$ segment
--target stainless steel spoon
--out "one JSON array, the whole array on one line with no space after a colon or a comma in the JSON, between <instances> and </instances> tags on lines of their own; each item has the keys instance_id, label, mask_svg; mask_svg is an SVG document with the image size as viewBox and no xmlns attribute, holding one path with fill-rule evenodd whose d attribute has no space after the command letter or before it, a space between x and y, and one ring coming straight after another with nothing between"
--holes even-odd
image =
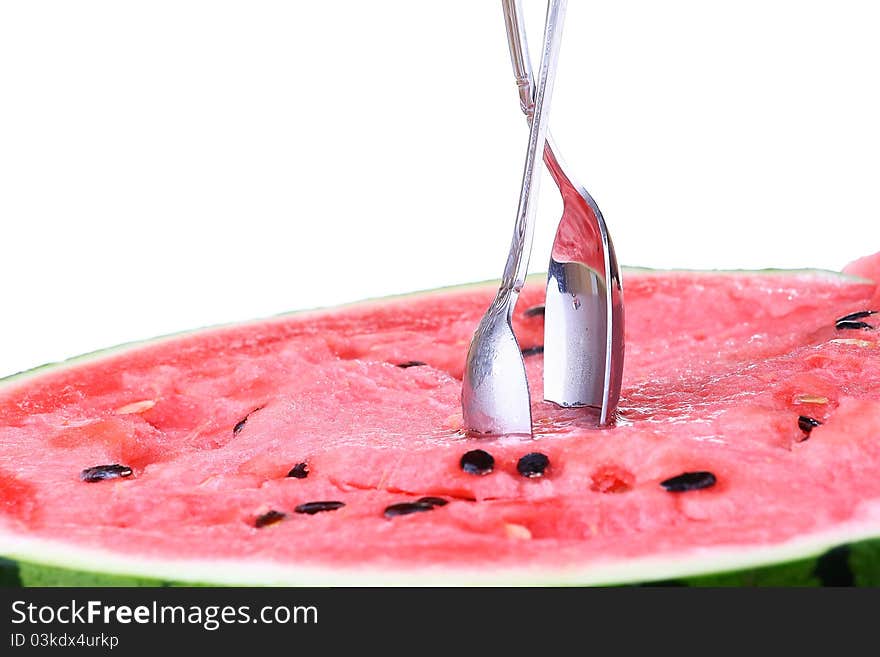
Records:
<instances>
[{"instance_id":1,"label":"stainless steel spoon","mask_svg":"<svg viewBox=\"0 0 880 657\"><path fill-rule=\"evenodd\" d=\"M613 421L619 397L624 356L624 319L621 280L614 250L603 216L588 191L569 174L548 131L544 154L544 161L562 195L563 213L556 233L550 261L545 306L544 364L544 398L565 407L589 407L594 410L598 424L604 425ZM531 123L534 107L534 85L520 0L502 0L511 59L519 91L521 108Z\"/></svg>"},{"instance_id":2,"label":"stainless steel spoon","mask_svg":"<svg viewBox=\"0 0 880 657\"><path fill-rule=\"evenodd\" d=\"M535 93L535 99L514 233L501 284L494 300L480 322L469 348L462 384L462 404L465 429L471 435L531 435L532 426L529 389L522 355L511 325L514 308L524 283L532 243L540 169L536 152L545 145L551 99L566 4L566 0L549 0L546 17L541 62Z\"/></svg>"}]
</instances>

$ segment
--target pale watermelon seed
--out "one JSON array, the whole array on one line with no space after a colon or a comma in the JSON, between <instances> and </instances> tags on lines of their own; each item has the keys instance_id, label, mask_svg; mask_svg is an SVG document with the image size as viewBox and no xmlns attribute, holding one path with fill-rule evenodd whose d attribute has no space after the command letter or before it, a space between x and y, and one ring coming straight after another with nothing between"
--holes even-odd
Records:
<instances>
[{"instance_id":1,"label":"pale watermelon seed","mask_svg":"<svg viewBox=\"0 0 880 657\"><path fill-rule=\"evenodd\" d=\"M528 540L532 539L532 532L526 527L516 523L505 523L504 528L508 538L516 540Z\"/></svg>"},{"instance_id":2,"label":"pale watermelon seed","mask_svg":"<svg viewBox=\"0 0 880 657\"><path fill-rule=\"evenodd\" d=\"M876 344L868 340L854 339L849 339L839 338L837 339L833 339L829 341L830 343L848 345L862 347L870 347Z\"/></svg>"},{"instance_id":3,"label":"pale watermelon seed","mask_svg":"<svg viewBox=\"0 0 880 657\"><path fill-rule=\"evenodd\" d=\"M153 408L156 404L155 400L150 399L131 403L120 407L115 410L115 413L119 415L134 414L138 414Z\"/></svg>"},{"instance_id":4,"label":"pale watermelon seed","mask_svg":"<svg viewBox=\"0 0 880 657\"><path fill-rule=\"evenodd\" d=\"M797 394L794 398L794 403L803 404L816 404L821 405L828 404L829 400L827 397L823 396L808 394Z\"/></svg>"}]
</instances>

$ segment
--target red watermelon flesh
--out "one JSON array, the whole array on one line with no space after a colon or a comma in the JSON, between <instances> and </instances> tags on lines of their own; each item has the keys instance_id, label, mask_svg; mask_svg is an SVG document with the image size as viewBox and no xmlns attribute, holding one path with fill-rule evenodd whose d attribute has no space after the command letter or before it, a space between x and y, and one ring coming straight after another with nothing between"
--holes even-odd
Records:
<instances>
[{"instance_id":1,"label":"red watermelon flesh","mask_svg":"<svg viewBox=\"0 0 880 657\"><path fill-rule=\"evenodd\" d=\"M627 354L619 420L613 429L590 429L575 412L541 402L541 354L525 358L532 388L535 440L473 440L461 435L460 378L468 342L495 289L488 284L292 315L165 338L20 377L0 387L0 555L186 580L240 583L355 583L604 582L660 578L782 559L821 545L880 534L880 330L835 327L836 318L877 308L880 254L852 266L861 279L820 272L626 272ZM523 312L543 299L542 281L532 279L520 299L514 328L524 349L542 344L542 317ZM704 489L670 493L660 483L686 472L710 472L716 483ZM468 474L459 465L463 454L477 448L492 454L495 468L487 475ZM130 466L132 475L90 483L81 480L83 469L108 464ZM519 458L536 451L550 458L544 477L526 478L516 471ZM295 512L305 503L339 501L345 506L312 514ZM414 513L387 517L386 508L406 502ZM819 422L809 433L798 425L801 415ZM417 503L424 496L441 497L446 505Z\"/></svg>"}]
</instances>

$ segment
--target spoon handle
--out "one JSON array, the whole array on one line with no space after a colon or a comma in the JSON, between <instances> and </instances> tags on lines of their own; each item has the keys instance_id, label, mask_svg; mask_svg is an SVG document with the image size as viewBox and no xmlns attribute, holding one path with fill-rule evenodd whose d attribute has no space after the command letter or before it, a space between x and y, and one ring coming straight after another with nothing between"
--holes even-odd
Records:
<instances>
[{"instance_id":1,"label":"spoon handle","mask_svg":"<svg viewBox=\"0 0 880 657\"><path fill-rule=\"evenodd\" d=\"M502 0L502 4L511 61L519 93L521 109L531 123L534 110L534 85L527 39L521 6L521 0Z\"/></svg>"},{"instance_id":2,"label":"spoon handle","mask_svg":"<svg viewBox=\"0 0 880 657\"><path fill-rule=\"evenodd\" d=\"M507 303L508 315L512 315L515 300L523 286L531 250L540 174L538 154L539 144L543 153L549 119L549 109L554 83L567 0L549 0L545 22L544 40L535 96L534 116L530 127L528 147L524 168L514 234L502 282L502 290L508 293L513 303Z\"/></svg>"}]
</instances>

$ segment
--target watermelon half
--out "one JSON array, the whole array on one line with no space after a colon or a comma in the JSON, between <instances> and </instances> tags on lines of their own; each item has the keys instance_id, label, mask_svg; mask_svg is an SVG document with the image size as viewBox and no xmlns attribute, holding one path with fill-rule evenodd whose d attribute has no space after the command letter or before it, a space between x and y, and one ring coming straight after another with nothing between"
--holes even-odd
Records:
<instances>
[{"instance_id":1,"label":"watermelon half","mask_svg":"<svg viewBox=\"0 0 880 657\"><path fill-rule=\"evenodd\" d=\"M880 254L855 262L844 274L821 271L708 272L627 270L626 274L627 358L619 416L613 429L591 429L578 414L541 400L542 279L531 279L520 300L514 324L527 362L533 397L534 439L473 440L461 432L460 381L467 344L496 287L487 283L190 332L95 353L14 376L0 384L0 552L6 584L191 583L270 585L406 585L611 584L662 581L793 584L830 583L880 584L880 318Z\"/></svg>"}]
</instances>

